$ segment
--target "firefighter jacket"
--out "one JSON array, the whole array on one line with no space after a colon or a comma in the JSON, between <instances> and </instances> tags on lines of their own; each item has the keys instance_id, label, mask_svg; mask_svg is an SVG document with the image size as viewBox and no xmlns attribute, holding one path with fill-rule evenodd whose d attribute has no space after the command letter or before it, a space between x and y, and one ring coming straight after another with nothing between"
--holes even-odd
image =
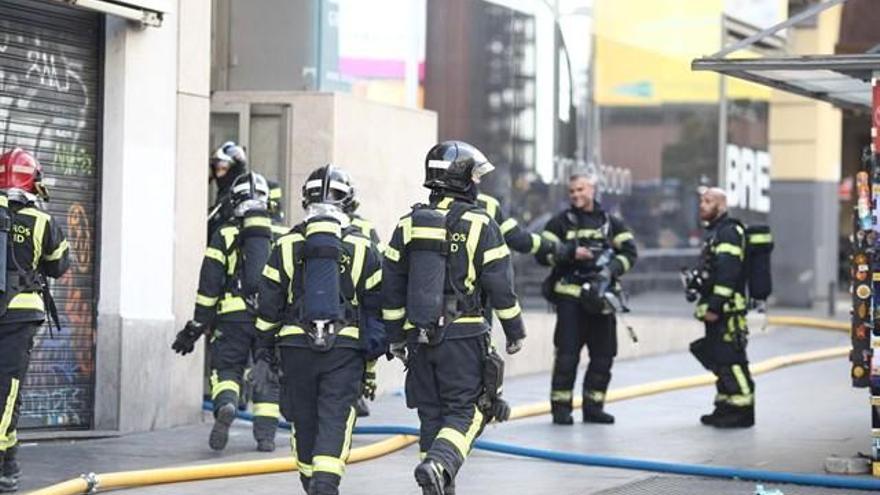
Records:
<instances>
[{"instance_id":1,"label":"firefighter jacket","mask_svg":"<svg viewBox=\"0 0 880 495\"><path fill-rule=\"evenodd\" d=\"M696 314L700 320L708 309L717 314L740 313L746 311L745 285L746 281L744 264L746 236L742 224L725 213L707 225L701 257L700 270L708 275L704 281Z\"/></svg>"},{"instance_id":2,"label":"firefighter jacket","mask_svg":"<svg viewBox=\"0 0 880 495\"><path fill-rule=\"evenodd\" d=\"M244 280L245 272L258 275L263 266L245 266L246 262L252 265L257 262L248 262L243 255L243 237L255 234L271 238L272 223L265 212L257 211L242 218L233 218L222 224L210 238L202 263L193 320L210 326L215 320L243 322L252 321L254 317L246 299L254 294L247 294L245 288L258 282L258 277L248 283Z\"/></svg>"},{"instance_id":3,"label":"firefighter jacket","mask_svg":"<svg viewBox=\"0 0 880 495\"><path fill-rule=\"evenodd\" d=\"M307 229L320 228L323 222L299 223L287 234L278 239L263 271L258 300L259 311L256 326L265 341L273 341L282 346L311 347L309 334L311 323L303 320L304 278L305 248ZM346 310L347 320L342 328L337 328L333 347L367 349L372 335L381 324L380 311L380 292L383 276L378 249L370 240L362 235L357 227L349 225L341 230L342 250L339 261L340 295Z\"/></svg>"},{"instance_id":4,"label":"firefighter jacket","mask_svg":"<svg viewBox=\"0 0 880 495\"><path fill-rule=\"evenodd\" d=\"M450 243L446 262L445 293L459 296L459 316L445 328L445 339L467 338L490 332L481 301L481 293L486 295L501 323L508 342L526 337L521 308L513 288L513 275L509 250L497 224L486 211L478 207L470 200L448 197L434 197L427 207L446 212L457 202L466 202L467 209L456 224L449 226L449 231L438 233ZM382 299L382 310L389 342L416 341L418 337L413 325L407 321L406 311L409 271L407 246L414 239L437 240L436 233L413 227L411 212L401 218L385 251Z\"/></svg>"},{"instance_id":5,"label":"firefighter jacket","mask_svg":"<svg viewBox=\"0 0 880 495\"><path fill-rule=\"evenodd\" d=\"M352 227L353 226L360 230L361 234L369 239L373 244L379 250L380 254L384 252L385 246L382 242L373 223L369 220L357 214L353 213L350 215Z\"/></svg>"},{"instance_id":6,"label":"firefighter jacket","mask_svg":"<svg viewBox=\"0 0 880 495\"><path fill-rule=\"evenodd\" d=\"M517 220L506 215L497 199L489 195L481 193L477 197L477 205L484 209L499 226L505 241L510 248L518 252L532 254L538 256L546 256L554 250L555 246L552 242L535 233L531 233L520 225Z\"/></svg>"},{"instance_id":7,"label":"firefighter jacket","mask_svg":"<svg viewBox=\"0 0 880 495\"><path fill-rule=\"evenodd\" d=\"M7 323L44 321L46 317L46 305L42 292L45 288L40 281L41 276L56 278L62 277L69 267L69 244L62 230L53 217L33 203L22 204L16 201L10 201L4 196L0 196L0 206L9 208L13 218L8 240L11 249L7 248L7 293L5 297L12 297L8 299L6 314L0 317L0 322Z\"/></svg>"},{"instance_id":8,"label":"firefighter jacket","mask_svg":"<svg viewBox=\"0 0 880 495\"><path fill-rule=\"evenodd\" d=\"M604 267L598 264L604 262L615 280L631 269L637 258L637 250L633 234L619 218L604 211L597 201L593 210L589 212L572 208L566 209L549 220L540 236L556 245L557 249L537 254L536 259L540 264L553 267L549 281L552 285L549 289L556 296L580 298L582 284ZM587 247L593 253L593 258L588 260L575 260L575 251L576 247Z\"/></svg>"}]
</instances>

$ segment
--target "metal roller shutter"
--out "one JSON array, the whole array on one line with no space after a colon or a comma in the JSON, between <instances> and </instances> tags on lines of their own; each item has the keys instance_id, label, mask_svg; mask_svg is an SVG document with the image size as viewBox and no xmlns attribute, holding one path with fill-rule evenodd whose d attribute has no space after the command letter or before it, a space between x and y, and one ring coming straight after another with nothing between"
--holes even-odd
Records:
<instances>
[{"instance_id":1,"label":"metal roller shutter","mask_svg":"<svg viewBox=\"0 0 880 495\"><path fill-rule=\"evenodd\" d=\"M0 148L7 150L17 146L35 153L47 176L51 198L48 208L67 234L71 245L71 268L67 275L52 285L61 318L62 331L51 340L45 325L38 335L26 381L22 390L22 409L18 427L88 428L92 423L94 376L95 311L97 298L96 250L99 204L98 200L101 73L102 19L99 14L66 7L57 3L33 0L1 0L0 5Z\"/></svg>"}]
</instances>

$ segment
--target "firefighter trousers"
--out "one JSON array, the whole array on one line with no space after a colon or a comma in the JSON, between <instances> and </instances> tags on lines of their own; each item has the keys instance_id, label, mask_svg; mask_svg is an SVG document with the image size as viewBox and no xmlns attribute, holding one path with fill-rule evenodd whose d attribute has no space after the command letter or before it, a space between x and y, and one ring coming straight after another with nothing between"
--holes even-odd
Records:
<instances>
[{"instance_id":1,"label":"firefighter trousers","mask_svg":"<svg viewBox=\"0 0 880 495\"><path fill-rule=\"evenodd\" d=\"M453 481L484 425L484 416L476 404L483 389L483 370L487 349L487 339L484 334L472 337L457 339L446 339L434 346L422 345L414 347L409 359L405 387L408 407L417 409L420 422L420 450L423 457L439 462Z\"/></svg>"},{"instance_id":2,"label":"firefighter trousers","mask_svg":"<svg viewBox=\"0 0 880 495\"><path fill-rule=\"evenodd\" d=\"M5 323L0 322L0 460L6 452L17 444L17 434L16 429L21 407L21 397L20 390L25 378L34 342L34 337L40 326L41 322L27 322Z\"/></svg>"},{"instance_id":3,"label":"firefighter trousers","mask_svg":"<svg viewBox=\"0 0 880 495\"><path fill-rule=\"evenodd\" d=\"M694 341L690 346L691 352L705 368L716 375L716 391L715 404L725 404L736 407L753 407L755 385L750 372L746 353L747 341L747 331L745 314L724 314L715 322L705 322L705 337Z\"/></svg>"},{"instance_id":4,"label":"firefighter trousers","mask_svg":"<svg viewBox=\"0 0 880 495\"><path fill-rule=\"evenodd\" d=\"M579 302L574 300L562 300L556 305L557 319L554 336L555 355L551 383L551 403L555 413L570 413L572 408L573 392L581 351L584 346L588 348L589 361L583 384L583 397L584 405L593 404L602 405L611 379L611 370L618 347L615 315L598 314L585 311Z\"/></svg>"},{"instance_id":5,"label":"firefighter trousers","mask_svg":"<svg viewBox=\"0 0 880 495\"><path fill-rule=\"evenodd\" d=\"M359 349L335 347L325 352L314 351L308 347L281 347L283 413L293 424L291 442L303 486L310 495L335 495L339 493L339 486L351 448L351 439L356 419L354 404L360 395L365 369L365 358Z\"/></svg>"},{"instance_id":6,"label":"firefighter trousers","mask_svg":"<svg viewBox=\"0 0 880 495\"><path fill-rule=\"evenodd\" d=\"M224 321L220 320L215 326L211 340L211 379L211 392L215 413L222 406L229 403L237 405L242 392L245 373L257 344L257 331L252 321ZM274 439L279 417L279 386L270 384L264 387L255 387L253 399L253 432L256 440Z\"/></svg>"}]
</instances>

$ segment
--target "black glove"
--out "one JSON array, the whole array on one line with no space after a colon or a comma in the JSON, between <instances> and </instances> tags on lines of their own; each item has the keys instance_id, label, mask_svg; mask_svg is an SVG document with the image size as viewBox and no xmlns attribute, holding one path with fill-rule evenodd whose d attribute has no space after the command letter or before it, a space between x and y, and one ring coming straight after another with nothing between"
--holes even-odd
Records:
<instances>
[{"instance_id":1,"label":"black glove","mask_svg":"<svg viewBox=\"0 0 880 495\"><path fill-rule=\"evenodd\" d=\"M254 364L248 377L253 386L254 394L265 396L270 395L273 389L278 387L280 382L278 361L275 353L274 348L264 347L255 351L254 358Z\"/></svg>"},{"instance_id":2,"label":"black glove","mask_svg":"<svg viewBox=\"0 0 880 495\"><path fill-rule=\"evenodd\" d=\"M372 401L375 399L377 388L377 384L375 368L377 363L376 359L375 360L367 361L364 374L362 392L363 397Z\"/></svg>"},{"instance_id":3,"label":"black glove","mask_svg":"<svg viewBox=\"0 0 880 495\"><path fill-rule=\"evenodd\" d=\"M194 320L190 320L182 330L177 334L174 343L172 344L172 348L177 354L184 355L193 352L195 344L207 329L206 325Z\"/></svg>"},{"instance_id":4,"label":"black glove","mask_svg":"<svg viewBox=\"0 0 880 495\"><path fill-rule=\"evenodd\" d=\"M492 416L495 422L502 422L507 421L510 417L511 412L511 408L509 404L503 399L499 397L494 402L492 406Z\"/></svg>"},{"instance_id":5,"label":"black glove","mask_svg":"<svg viewBox=\"0 0 880 495\"><path fill-rule=\"evenodd\" d=\"M506 344L506 352L509 356L517 353L522 349L525 338L521 338L509 341Z\"/></svg>"}]
</instances>

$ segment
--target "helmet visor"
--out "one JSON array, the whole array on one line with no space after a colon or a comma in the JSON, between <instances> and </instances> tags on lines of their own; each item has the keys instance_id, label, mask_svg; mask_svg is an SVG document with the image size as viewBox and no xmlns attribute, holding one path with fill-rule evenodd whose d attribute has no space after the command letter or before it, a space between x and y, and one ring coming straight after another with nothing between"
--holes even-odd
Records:
<instances>
[{"instance_id":1,"label":"helmet visor","mask_svg":"<svg viewBox=\"0 0 880 495\"><path fill-rule=\"evenodd\" d=\"M475 178L479 179L491 172L495 169L494 165L487 161L486 161L474 167L472 174Z\"/></svg>"}]
</instances>

